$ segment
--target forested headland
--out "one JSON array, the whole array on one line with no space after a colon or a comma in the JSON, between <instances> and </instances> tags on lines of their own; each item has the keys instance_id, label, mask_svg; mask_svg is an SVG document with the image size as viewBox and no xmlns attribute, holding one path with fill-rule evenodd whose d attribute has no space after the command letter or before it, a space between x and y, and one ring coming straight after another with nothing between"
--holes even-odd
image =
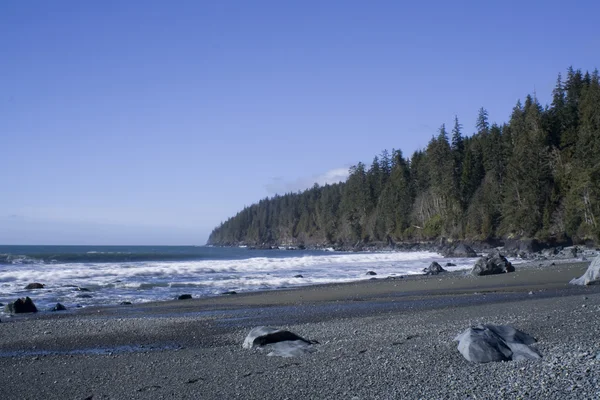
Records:
<instances>
[{"instance_id":1,"label":"forested headland","mask_svg":"<svg viewBox=\"0 0 600 400\"><path fill-rule=\"evenodd\" d=\"M546 242L600 242L600 86L598 70L589 73L569 68L565 79L559 73L550 105L542 106L533 94L515 104L509 121L503 124L490 124L487 111L482 107L478 113L475 133L466 136L457 116L452 127L441 126L424 149L405 157L401 150L385 150L368 165L361 162L351 168L347 182L315 187L304 191L271 197L245 208L212 231L207 243L215 245L256 245L357 246L376 243L384 245L405 242L445 239L477 241L507 238L531 238Z\"/></svg>"}]
</instances>

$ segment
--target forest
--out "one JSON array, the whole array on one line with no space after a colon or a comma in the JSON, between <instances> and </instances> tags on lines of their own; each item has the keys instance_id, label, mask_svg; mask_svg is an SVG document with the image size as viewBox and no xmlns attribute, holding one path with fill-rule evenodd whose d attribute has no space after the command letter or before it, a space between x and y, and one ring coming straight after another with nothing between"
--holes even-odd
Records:
<instances>
[{"instance_id":1,"label":"forest","mask_svg":"<svg viewBox=\"0 0 600 400\"><path fill-rule=\"evenodd\" d=\"M371 243L390 245L395 243L444 239L480 241L503 238L530 238L545 242L600 243L600 83L597 69L591 73L569 68L566 77L558 76L550 105L542 106L533 94L514 105L509 121L502 124L490 124L487 109L481 108L477 113L476 132L466 136L457 116L450 130L443 124L426 146L407 157L400 150L382 151L369 165L361 162L351 167L347 182L313 187L305 191L266 198L245 208L213 230L207 243L214 245L255 245L358 246Z\"/></svg>"}]
</instances>

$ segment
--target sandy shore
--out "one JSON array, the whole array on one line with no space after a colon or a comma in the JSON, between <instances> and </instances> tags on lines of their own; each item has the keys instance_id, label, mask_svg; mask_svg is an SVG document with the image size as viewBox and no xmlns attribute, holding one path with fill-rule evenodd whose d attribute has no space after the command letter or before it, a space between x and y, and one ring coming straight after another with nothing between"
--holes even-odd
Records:
<instances>
[{"instance_id":1,"label":"sandy shore","mask_svg":"<svg viewBox=\"0 0 600 400\"><path fill-rule=\"evenodd\" d=\"M588 263L569 263L554 265L519 267L515 273L475 278L458 272L441 276L368 281L160 303L83 309L61 313L42 313L3 318L0 327L0 399L157 399L164 398L219 399L225 398L294 399L495 398L600 399L600 287L577 287L567 284L571 278L582 275ZM476 323L510 324L536 337L542 360L483 364L470 364L457 352L454 336ZM261 325L282 327L319 342L315 353L293 358L268 357L260 351L242 349L241 345L250 328Z\"/></svg>"}]
</instances>

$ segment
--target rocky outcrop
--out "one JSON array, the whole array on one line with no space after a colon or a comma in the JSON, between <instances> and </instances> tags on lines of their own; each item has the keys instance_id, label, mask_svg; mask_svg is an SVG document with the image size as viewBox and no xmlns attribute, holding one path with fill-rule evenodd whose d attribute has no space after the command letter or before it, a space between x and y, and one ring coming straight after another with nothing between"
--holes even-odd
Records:
<instances>
[{"instance_id":1,"label":"rocky outcrop","mask_svg":"<svg viewBox=\"0 0 600 400\"><path fill-rule=\"evenodd\" d=\"M37 308L33 302L28 296L24 298L20 298L13 302L7 304L5 308L6 312L13 314L22 313L34 313L38 311Z\"/></svg>"},{"instance_id":2,"label":"rocky outcrop","mask_svg":"<svg viewBox=\"0 0 600 400\"><path fill-rule=\"evenodd\" d=\"M469 246L460 242L459 244L452 246L448 248L443 251L444 257L449 258L458 258L477 257L477 253Z\"/></svg>"},{"instance_id":3,"label":"rocky outcrop","mask_svg":"<svg viewBox=\"0 0 600 400\"><path fill-rule=\"evenodd\" d=\"M499 274L503 273L514 272L515 270L514 266L502 255L499 253L494 253L485 256L479 259L473 267L470 274L477 276Z\"/></svg>"},{"instance_id":4,"label":"rocky outcrop","mask_svg":"<svg viewBox=\"0 0 600 400\"><path fill-rule=\"evenodd\" d=\"M585 273L581 277L572 279L570 282L571 284L580 285L587 285L600 284L600 255L593 260L588 268Z\"/></svg>"},{"instance_id":5,"label":"rocky outcrop","mask_svg":"<svg viewBox=\"0 0 600 400\"><path fill-rule=\"evenodd\" d=\"M40 283L28 283L30 284L26 285L24 289L29 290L38 289L42 289L46 286L44 284Z\"/></svg>"},{"instance_id":6,"label":"rocky outcrop","mask_svg":"<svg viewBox=\"0 0 600 400\"><path fill-rule=\"evenodd\" d=\"M439 273L446 272L446 270L438 263L434 261L430 264L428 268L424 268L423 271L426 275L438 275Z\"/></svg>"},{"instance_id":7,"label":"rocky outcrop","mask_svg":"<svg viewBox=\"0 0 600 400\"><path fill-rule=\"evenodd\" d=\"M286 357L290 357L299 356L308 353L314 352L313 344L317 342L307 340L292 332L286 330L282 330L270 327L261 326L252 329L244 340L242 347L248 349L256 348L268 351L268 355L272 355Z\"/></svg>"},{"instance_id":8,"label":"rocky outcrop","mask_svg":"<svg viewBox=\"0 0 600 400\"><path fill-rule=\"evenodd\" d=\"M504 325L481 325L468 328L454 339L459 342L458 349L465 359L472 362L483 363L498 361L520 360L531 359L539 359L541 356L538 351L529 346L537 341L533 337L510 326Z\"/></svg>"}]
</instances>

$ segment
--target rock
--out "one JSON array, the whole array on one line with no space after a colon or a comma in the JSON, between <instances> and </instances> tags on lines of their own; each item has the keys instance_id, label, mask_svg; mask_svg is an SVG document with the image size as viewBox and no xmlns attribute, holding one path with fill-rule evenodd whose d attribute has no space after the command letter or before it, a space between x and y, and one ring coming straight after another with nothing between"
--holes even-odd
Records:
<instances>
[{"instance_id":1,"label":"rock","mask_svg":"<svg viewBox=\"0 0 600 400\"><path fill-rule=\"evenodd\" d=\"M183 300L192 299L192 295L190 294L182 294L177 297L177 300Z\"/></svg>"},{"instance_id":2,"label":"rock","mask_svg":"<svg viewBox=\"0 0 600 400\"><path fill-rule=\"evenodd\" d=\"M303 278L303 275L299 274L295 275L294 274L294 278Z\"/></svg>"},{"instance_id":3,"label":"rock","mask_svg":"<svg viewBox=\"0 0 600 400\"><path fill-rule=\"evenodd\" d=\"M477 257L477 253L469 246L462 243L460 243L455 246L451 247L444 252L444 257L448 258L453 257Z\"/></svg>"},{"instance_id":4,"label":"rock","mask_svg":"<svg viewBox=\"0 0 600 400\"><path fill-rule=\"evenodd\" d=\"M494 253L483 257L478 260L471 270L471 274L476 276L498 274L503 273L514 272L515 270L514 266L502 255L499 253Z\"/></svg>"},{"instance_id":5,"label":"rock","mask_svg":"<svg viewBox=\"0 0 600 400\"><path fill-rule=\"evenodd\" d=\"M445 266L448 267L456 266L456 264L448 262Z\"/></svg>"},{"instance_id":6,"label":"rock","mask_svg":"<svg viewBox=\"0 0 600 400\"><path fill-rule=\"evenodd\" d=\"M427 275L438 275L439 273L446 272L446 270L438 263L434 261L430 264L428 268L422 269L426 276Z\"/></svg>"},{"instance_id":7,"label":"rock","mask_svg":"<svg viewBox=\"0 0 600 400\"><path fill-rule=\"evenodd\" d=\"M37 289L42 289L46 286L44 284L38 283L29 283L24 289L28 290Z\"/></svg>"},{"instance_id":8,"label":"rock","mask_svg":"<svg viewBox=\"0 0 600 400\"><path fill-rule=\"evenodd\" d=\"M68 309L63 305L61 303L57 303L50 311L56 312L57 311L64 311Z\"/></svg>"},{"instance_id":9,"label":"rock","mask_svg":"<svg viewBox=\"0 0 600 400\"><path fill-rule=\"evenodd\" d=\"M558 254L558 250L556 247L552 247L550 248L544 249L541 251L541 255L544 257L550 258L556 256L554 255Z\"/></svg>"},{"instance_id":10,"label":"rock","mask_svg":"<svg viewBox=\"0 0 600 400\"><path fill-rule=\"evenodd\" d=\"M7 312L15 314L20 313L27 313L38 312L37 308L29 297L20 298L13 302L7 304L5 310Z\"/></svg>"},{"instance_id":11,"label":"rock","mask_svg":"<svg viewBox=\"0 0 600 400\"><path fill-rule=\"evenodd\" d=\"M121 305L132 305L132 302L128 301L124 301L119 304Z\"/></svg>"},{"instance_id":12,"label":"rock","mask_svg":"<svg viewBox=\"0 0 600 400\"><path fill-rule=\"evenodd\" d=\"M502 361L532 359L539 359L541 356L536 349L529 346L537 341L527 334L506 325L487 325L487 324L469 328L454 339L459 342L458 350L468 361L480 363L485 363L495 361Z\"/></svg>"},{"instance_id":13,"label":"rock","mask_svg":"<svg viewBox=\"0 0 600 400\"><path fill-rule=\"evenodd\" d=\"M510 255L519 256L523 258L528 258L530 254L538 252L542 250L543 246L538 240L534 239L507 239L504 243L504 252Z\"/></svg>"},{"instance_id":14,"label":"rock","mask_svg":"<svg viewBox=\"0 0 600 400\"><path fill-rule=\"evenodd\" d=\"M267 355L272 356L293 357L316 351L312 347L313 342L305 339L296 334L286 330L282 330L270 327L261 326L252 329L244 340L242 347L248 349L256 348L269 351Z\"/></svg>"},{"instance_id":15,"label":"rock","mask_svg":"<svg viewBox=\"0 0 600 400\"><path fill-rule=\"evenodd\" d=\"M589 285L600 284L600 255L593 260L588 268L585 273L581 277L572 279L569 284L582 285Z\"/></svg>"},{"instance_id":16,"label":"rock","mask_svg":"<svg viewBox=\"0 0 600 400\"><path fill-rule=\"evenodd\" d=\"M224 295L235 295L238 293L235 291L227 291L222 293Z\"/></svg>"},{"instance_id":17,"label":"rock","mask_svg":"<svg viewBox=\"0 0 600 400\"><path fill-rule=\"evenodd\" d=\"M368 271L367 270L366 275L374 276L372 275L377 275L377 273L373 271Z\"/></svg>"}]
</instances>

